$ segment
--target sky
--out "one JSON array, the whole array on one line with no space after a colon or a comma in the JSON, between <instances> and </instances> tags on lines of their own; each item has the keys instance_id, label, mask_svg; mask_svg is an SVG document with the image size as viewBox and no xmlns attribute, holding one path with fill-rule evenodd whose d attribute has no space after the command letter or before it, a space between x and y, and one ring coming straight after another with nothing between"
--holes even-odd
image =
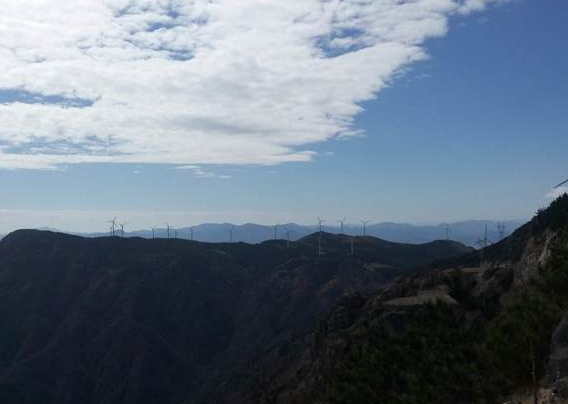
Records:
<instances>
[{"instance_id":1,"label":"sky","mask_svg":"<svg viewBox=\"0 0 568 404\"><path fill-rule=\"evenodd\" d=\"M476 219L525 219L551 201L551 187L568 177L568 79L567 2L563 0L239 0L29 0L3 0L0 16L0 189L0 233L24 227L51 227L71 231L103 231L115 215L132 230L170 223L179 227L206 222L314 223L319 216L334 224L337 219L431 223Z\"/></svg>"}]
</instances>

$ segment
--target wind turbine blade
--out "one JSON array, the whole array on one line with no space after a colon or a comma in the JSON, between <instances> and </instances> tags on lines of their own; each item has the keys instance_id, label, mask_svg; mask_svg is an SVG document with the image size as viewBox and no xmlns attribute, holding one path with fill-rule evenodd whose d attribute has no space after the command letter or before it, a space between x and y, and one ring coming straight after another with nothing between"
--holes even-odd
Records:
<instances>
[{"instance_id":1,"label":"wind turbine blade","mask_svg":"<svg viewBox=\"0 0 568 404\"><path fill-rule=\"evenodd\" d=\"M558 188L568 183L568 179L564 181L552 188L554 189Z\"/></svg>"}]
</instances>

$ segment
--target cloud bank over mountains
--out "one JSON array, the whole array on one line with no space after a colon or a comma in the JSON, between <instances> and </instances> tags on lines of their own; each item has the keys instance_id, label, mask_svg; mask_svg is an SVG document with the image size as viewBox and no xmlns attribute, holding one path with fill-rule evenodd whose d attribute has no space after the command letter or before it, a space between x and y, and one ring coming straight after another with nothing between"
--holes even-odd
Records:
<instances>
[{"instance_id":1,"label":"cloud bank over mountains","mask_svg":"<svg viewBox=\"0 0 568 404\"><path fill-rule=\"evenodd\" d=\"M0 129L0 169L51 169L64 165L84 163L154 163L193 166L212 164L272 164L311 160L315 154L309 146L338 137L348 137L360 134L352 125L356 115L362 111L361 103L375 97L403 68L427 57L424 47L425 40L446 35L450 17L481 11L499 0L111 0L3 0L0 15Z\"/></svg>"}]
</instances>

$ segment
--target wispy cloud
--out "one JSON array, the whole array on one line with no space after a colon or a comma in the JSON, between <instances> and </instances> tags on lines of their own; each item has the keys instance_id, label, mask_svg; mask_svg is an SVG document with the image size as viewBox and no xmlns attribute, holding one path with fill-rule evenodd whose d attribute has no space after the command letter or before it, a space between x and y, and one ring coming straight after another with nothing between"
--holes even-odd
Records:
<instances>
[{"instance_id":1,"label":"wispy cloud","mask_svg":"<svg viewBox=\"0 0 568 404\"><path fill-rule=\"evenodd\" d=\"M161 163L181 165L229 164L275 164L313 159L309 145L331 139L362 135L351 126L356 115L362 111L361 103L372 98L408 65L427 57L422 44L429 38L446 35L451 15L466 15L503 0L294 0L85 0L73 3L67 0L3 0L0 23L0 168L47 169L64 164L97 163Z\"/></svg>"},{"instance_id":2,"label":"wispy cloud","mask_svg":"<svg viewBox=\"0 0 568 404\"><path fill-rule=\"evenodd\" d=\"M181 166L174 167L175 170L191 172L194 177L199 178L214 178L227 179L231 179L232 177L231 175L221 174L217 174L211 170L207 170L200 166L194 165L187 165Z\"/></svg>"}]
</instances>

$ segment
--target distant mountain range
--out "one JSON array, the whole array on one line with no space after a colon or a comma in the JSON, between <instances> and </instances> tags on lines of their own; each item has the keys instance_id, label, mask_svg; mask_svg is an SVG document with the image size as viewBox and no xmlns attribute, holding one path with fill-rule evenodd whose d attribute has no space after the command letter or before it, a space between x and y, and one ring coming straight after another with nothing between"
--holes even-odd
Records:
<instances>
[{"instance_id":1,"label":"distant mountain range","mask_svg":"<svg viewBox=\"0 0 568 404\"><path fill-rule=\"evenodd\" d=\"M503 236L507 236L524 223L520 221L506 221L502 222L479 220L462 221L449 224L427 225L417 225L388 222L367 225L366 230L367 235L394 242L418 244L431 242L437 240L446 239L446 229L449 229L449 239L471 246L475 246L479 239L484 237L485 228L487 224L488 232L488 239L492 242L498 242L501 238L497 226L499 222L505 224L505 231ZM189 240L193 236L194 241L209 242L227 242L230 238L229 230L233 227L233 241L255 244L275 238L274 226L261 225L249 223L241 225L234 225L230 223L208 223L190 227L170 229L170 237ZM276 239L287 239L288 235L293 242L317 231L317 227L289 223L279 225L276 232ZM126 232L124 237L133 237L152 238L152 229ZM344 227L344 233L348 235L363 235L362 225ZM155 228L153 237L160 238L167 238L167 228ZM322 231L333 234L340 234L341 228L332 226L324 226ZM106 236L110 233L72 233L86 237L97 237ZM117 229L116 234L121 236L121 230Z\"/></svg>"}]
</instances>

